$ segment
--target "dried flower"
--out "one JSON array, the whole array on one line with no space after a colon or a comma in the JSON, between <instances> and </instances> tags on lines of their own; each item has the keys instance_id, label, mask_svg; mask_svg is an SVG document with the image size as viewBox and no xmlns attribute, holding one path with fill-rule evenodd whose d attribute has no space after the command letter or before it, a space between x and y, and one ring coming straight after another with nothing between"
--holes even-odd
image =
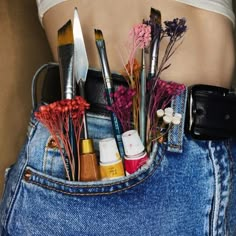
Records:
<instances>
[{"instance_id":1,"label":"dried flower","mask_svg":"<svg viewBox=\"0 0 236 236\"><path fill-rule=\"evenodd\" d=\"M165 27L164 34L166 34L169 38L170 36L170 40L178 40L183 37L183 36L187 29L186 23L186 19L184 18L178 19L180 18L176 18L172 21L164 21Z\"/></svg>"},{"instance_id":2,"label":"dried flower","mask_svg":"<svg viewBox=\"0 0 236 236\"><path fill-rule=\"evenodd\" d=\"M149 46L149 44L151 40L151 27L149 25L141 23L134 26L131 30L129 34L130 34L131 39L133 43L133 49L136 50L137 48L141 48L142 49Z\"/></svg>"},{"instance_id":3,"label":"dried flower","mask_svg":"<svg viewBox=\"0 0 236 236\"><path fill-rule=\"evenodd\" d=\"M176 18L172 21L164 21L165 26L161 33L159 44L164 38L168 40L168 43L163 56L157 70L154 78L150 81L148 93L150 94L150 97L148 107L148 122L149 126L148 129L148 133L153 133L153 128L156 124L155 123L155 113L157 109L164 108L168 105L173 97L178 95L185 89L184 85L171 82L167 82L160 80L160 76L163 71L169 68L170 64L166 64L170 58L175 52L179 46L182 42L178 43L180 39L182 39L187 29L186 22L185 18Z\"/></svg>"},{"instance_id":4,"label":"dried flower","mask_svg":"<svg viewBox=\"0 0 236 236\"><path fill-rule=\"evenodd\" d=\"M67 99L55 102L48 105L44 105L39 108L39 111L35 112L36 119L40 121L49 131L55 141L56 145L59 149L65 168L67 176L70 180L70 175L68 171L67 165L68 163L72 172L72 178L75 179L74 173L75 165L73 153L69 137L69 121L72 120L73 125L74 129L75 137L77 144L77 148L79 151L79 144L80 136L83 125L83 117L85 113L85 110L89 108L89 104L81 97L78 96L73 99Z\"/></svg>"},{"instance_id":5,"label":"dried flower","mask_svg":"<svg viewBox=\"0 0 236 236\"><path fill-rule=\"evenodd\" d=\"M113 104L112 102L111 106L107 106L107 109L115 113L115 114L121 123L122 127L124 132L130 129L131 127L131 118L132 106L133 102L132 101L135 94L135 90L130 88L127 88L123 86L119 86L117 90L116 90L114 94L111 94L111 98L113 99Z\"/></svg>"},{"instance_id":6,"label":"dried flower","mask_svg":"<svg viewBox=\"0 0 236 236\"><path fill-rule=\"evenodd\" d=\"M149 117L149 123L148 132L149 140L155 137L157 122L156 111L159 109L163 109L167 107L167 106L175 96L177 96L182 93L185 89L185 85L177 83L170 81L171 82L164 81L159 79L155 88L152 93L152 99L150 104ZM152 81L150 81L151 85Z\"/></svg>"},{"instance_id":7,"label":"dried flower","mask_svg":"<svg viewBox=\"0 0 236 236\"><path fill-rule=\"evenodd\" d=\"M140 82L140 75L141 67L137 60L135 58L138 49L143 49L149 46L151 39L151 27L146 24L143 23L133 26L129 33L129 55L127 64L125 65L124 66L125 71L122 73L126 79L129 86L132 90L135 90L135 94L133 97L133 112L132 110L134 126L137 130L138 129L139 121L139 112L140 94L140 90L139 86Z\"/></svg>"},{"instance_id":8,"label":"dried flower","mask_svg":"<svg viewBox=\"0 0 236 236\"><path fill-rule=\"evenodd\" d=\"M170 65L171 64L166 65L167 62L170 58L175 52L176 50L182 42L182 41L176 45L176 44L179 40L183 38L184 34L185 33L187 29L186 22L185 18L180 18L182 19L176 18L172 21L164 21L165 27L162 31L160 41L164 38L165 38L169 41L165 50L165 52L160 64L160 65L156 73L156 80L161 77L160 76L161 72L168 68Z\"/></svg>"},{"instance_id":9,"label":"dried flower","mask_svg":"<svg viewBox=\"0 0 236 236\"><path fill-rule=\"evenodd\" d=\"M151 12L149 20L144 20L142 24L135 25L131 30L129 36L130 41L129 50L130 51L127 64L124 63L124 73L122 73L126 79L130 88L134 90L135 94L133 97L133 114L134 128L139 130L139 126L140 98L140 78L141 68L140 64L136 58L137 49L141 49L146 52L150 52L150 59L149 64L150 68L146 90L147 112L147 137L150 133L152 137L156 132L154 128L156 124L155 114L158 109L167 107L166 106L170 103L174 96L178 95L185 89L184 85L179 84L172 82L168 82L160 80L160 76L163 71L169 68L170 64L168 64L170 58L175 52L182 42L182 39L187 29L185 18L176 18L171 21L165 21L163 28L161 21L161 12L155 9L151 8ZM162 58L159 58L159 47L163 39L167 40L167 45L164 51Z\"/></svg>"},{"instance_id":10,"label":"dried flower","mask_svg":"<svg viewBox=\"0 0 236 236\"><path fill-rule=\"evenodd\" d=\"M128 41L129 53L128 61L127 65L124 65L125 70L128 76L130 81L129 84L133 84L134 70L135 62L137 62L135 58L136 54L138 49L142 49L148 47L151 41L151 26L150 26L146 24L143 23L133 26L129 33L129 43ZM140 65L138 64L136 63L136 65Z\"/></svg>"}]
</instances>

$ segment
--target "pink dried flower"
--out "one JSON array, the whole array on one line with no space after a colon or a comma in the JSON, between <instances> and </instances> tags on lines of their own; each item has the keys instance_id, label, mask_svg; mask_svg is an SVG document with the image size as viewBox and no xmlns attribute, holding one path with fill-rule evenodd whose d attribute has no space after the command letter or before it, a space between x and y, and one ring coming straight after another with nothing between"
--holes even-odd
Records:
<instances>
[{"instance_id":1,"label":"pink dried flower","mask_svg":"<svg viewBox=\"0 0 236 236\"><path fill-rule=\"evenodd\" d=\"M135 51L138 48L142 49L148 47L151 41L151 27L149 25L141 23L134 26L131 30L129 34L131 38L133 41L133 47Z\"/></svg>"},{"instance_id":2,"label":"pink dried flower","mask_svg":"<svg viewBox=\"0 0 236 236\"><path fill-rule=\"evenodd\" d=\"M132 28L129 33L129 40L130 38L129 46L129 50L130 48L128 63L130 68L130 72L126 71L132 81L134 75L133 74L133 69L135 60L135 56L138 49L141 49L149 47L151 40L151 26L142 23L134 26Z\"/></svg>"}]
</instances>

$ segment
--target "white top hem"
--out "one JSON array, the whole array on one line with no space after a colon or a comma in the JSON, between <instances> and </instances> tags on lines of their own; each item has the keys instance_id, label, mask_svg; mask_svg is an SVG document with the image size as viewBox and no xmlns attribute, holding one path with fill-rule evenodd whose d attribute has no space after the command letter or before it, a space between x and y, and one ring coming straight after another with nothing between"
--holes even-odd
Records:
<instances>
[{"instance_id":1,"label":"white top hem","mask_svg":"<svg viewBox=\"0 0 236 236\"><path fill-rule=\"evenodd\" d=\"M234 26L235 24L235 15L232 9L232 0L183 0L176 0L176 1L189 5L202 9L221 14L225 16L229 19L230 19ZM40 21L43 26L42 21L42 20L45 13L51 8L58 4L69 0L36 0L38 8L38 13Z\"/></svg>"},{"instance_id":2,"label":"white top hem","mask_svg":"<svg viewBox=\"0 0 236 236\"><path fill-rule=\"evenodd\" d=\"M213 1L199 0L176 0L176 1L189 5L202 9L217 13L221 14L225 16L235 25L235 15L232 9L232 1L225 1L224 6L223 8L222 5L223 5L222 3L223 0ZM219 2L220 1L221 1L221 3Z\"/></svg>"}]
</instances>

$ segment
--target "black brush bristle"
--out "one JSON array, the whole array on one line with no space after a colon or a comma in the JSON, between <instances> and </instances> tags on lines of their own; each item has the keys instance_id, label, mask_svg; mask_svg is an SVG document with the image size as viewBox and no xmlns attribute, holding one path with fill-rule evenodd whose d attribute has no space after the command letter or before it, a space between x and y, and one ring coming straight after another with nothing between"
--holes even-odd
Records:
<instances>
[{"instance_id":1,"label":"black brush bristle","mask_svg":"<svg viewBox=\"0 0 236 236\"><path fill-rule=\"evenodd\" d=\"M151 8L150 17L152 20L156 22L156 24L159 24L160 26L161 22L161 12L158 10L154 8Z\"/></svg>"}]
</instances>

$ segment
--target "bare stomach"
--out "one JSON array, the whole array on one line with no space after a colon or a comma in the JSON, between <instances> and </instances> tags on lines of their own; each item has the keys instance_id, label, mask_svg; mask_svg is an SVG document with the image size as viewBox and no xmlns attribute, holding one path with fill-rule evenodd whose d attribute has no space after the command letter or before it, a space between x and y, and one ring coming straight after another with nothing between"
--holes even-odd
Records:
<instances>
[{"instance_id":1,"label":"bare stomach","mask_svg":"<svg viewBox=\"0 0 236 236\"><path fill-rule=\"evenodd\" d=\"M90 67L98 69L101 68L95 43L94 28L102 30L106 44L110 68L114 72L120 72L123 68L121 56L126 60L124 46L128 38L128 33L133 25L142 22L142 19L148 19L151 7L155 8L161 11L162 15L162 21L185 17L187 21L187 25L188 29L184 37L184 41L170 60L171 66L161 74L161 78L165 80L178 82L186 85L199 84L207 84L225 87L230 87L233 75L234 67L234 55L233 28L232 24L225 16L193 7L171 0L121 0L117 1L103 0L95 0L91 1L85 0L80 0L76 1L67 1L57 5L49 10L45 15L43 20L44 26L55 61L57 61L57 30L69 19L73 19L73 10L76 5L79 13L85 40L86 47L88 55ZM161 45L161 55L165 47L164 40Z\"/></svg>"}]
</instances>

